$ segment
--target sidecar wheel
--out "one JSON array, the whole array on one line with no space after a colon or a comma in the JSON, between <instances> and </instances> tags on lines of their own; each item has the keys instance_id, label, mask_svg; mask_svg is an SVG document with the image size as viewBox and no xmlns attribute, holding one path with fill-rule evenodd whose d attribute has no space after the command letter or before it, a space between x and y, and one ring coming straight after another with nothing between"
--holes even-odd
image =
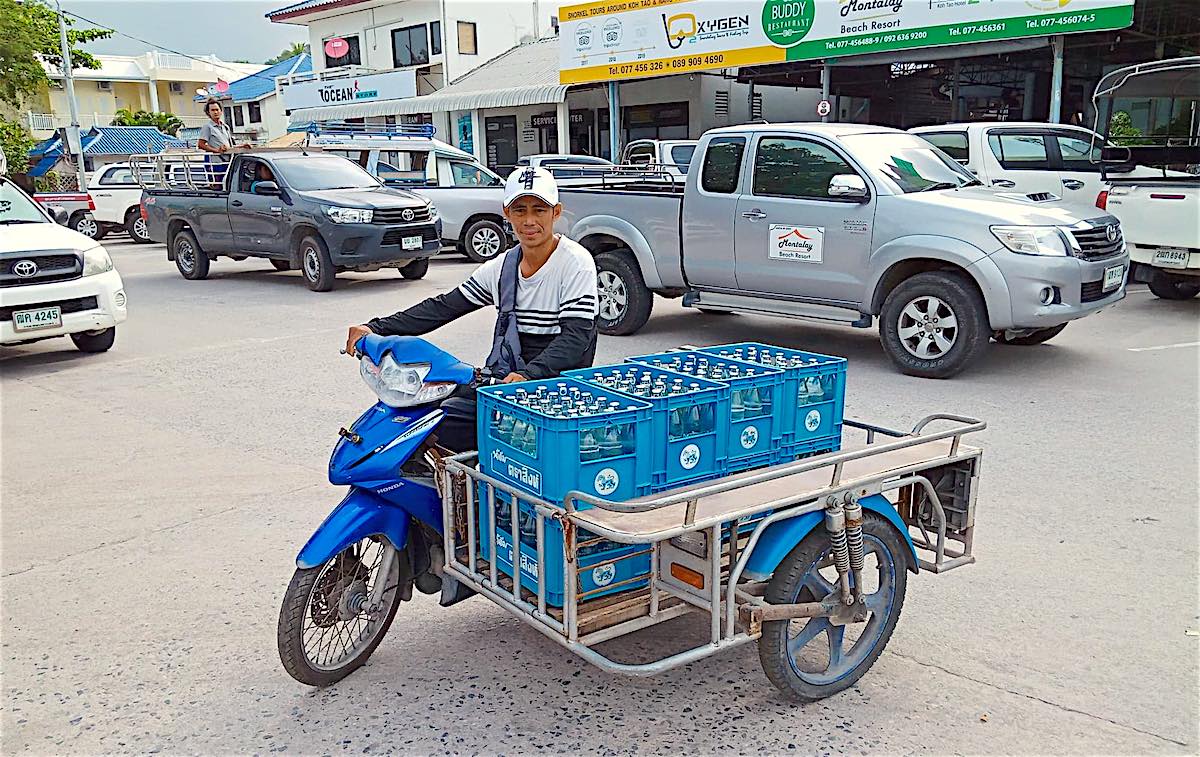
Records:
<instances>
[{"instance_id":1,"label":"sidecar wheel","mask_svg":"<svg viewBox=\"0 0 1200 757\"><path fill-rule=\"evenodd\" d=\"M285 593L277 630L278 650L285 670L297 681L311 686L324 687L339 681L364 664L382 640L391 624L401 601L399 594L401 561L407 559L405 553L397 551L382 537L371 536L349 546L320 566L309 569L297 569ZM384 580L379 606L370 612L370 597L379 580ZM381 576L381 567L389 552L393 558L387 577Z\"/></svg>"},{"instance_id":2,"label":"sidecar wheel","mask_svg":"<svg viewBox=\"0 0 1200 757\"><path fill-rule=\"evenodd\" d=\"M898 620L906 592L909 550L893 526L877 514L866 512L863 520L864 554L863 586L864 602L870 612L867 621L834 626L828 618L806 618L765 622L759 642L760 661L769 679L779 690L802 702L813 702L849 688L869 670L886 646ZM829 534L819 525L782 561L768 585L764 598L768 603L780 604L822 601L830 592L836 591L837 573L832 563Z\"/></svg>"}]
</instances>

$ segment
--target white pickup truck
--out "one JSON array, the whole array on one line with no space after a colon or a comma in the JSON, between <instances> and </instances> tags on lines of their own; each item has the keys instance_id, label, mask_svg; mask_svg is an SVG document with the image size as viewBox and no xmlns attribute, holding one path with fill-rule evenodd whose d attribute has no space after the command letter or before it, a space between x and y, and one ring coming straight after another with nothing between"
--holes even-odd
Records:
<instances>
[{"instance_id":1,"label":"white pickup truck","mask_svg":"<svg viewBox=\"0 0 1200 757\"><path fill-rule=\"evenodd\" d=\"M95 206L92 215L100 227L102 237L104 232L125 231L132 241L143 245L152 241L147 232L146 223L140 212L142 189L136 180L128 163L105 165L89 179L88 187Z\"/></svg>"},{"instance_id":2,"label":"white pickup truck","mask_svg":"<svg viewBox=\"0 0 1200 757\"><path fill-rule=\"evenodd\" d=\"M706 310L760 313L869 327L877 316L883 349L903 373L941 379L958 373L983 352L990 340L1029 346L1052 339L1071 322L1122 300L1128 259L1116 219L1090 206L988 188L946 154L915 135L889 128L848 124L793 123L745 125L712 130L702 137L683 185L674 176L638 177L626 168L591 184L562 187L565 232L595 254L598 273L600 330L609 334L633 334L649 319L654 294L683 297L684 305Z\"/></svg>"}]
</instances>

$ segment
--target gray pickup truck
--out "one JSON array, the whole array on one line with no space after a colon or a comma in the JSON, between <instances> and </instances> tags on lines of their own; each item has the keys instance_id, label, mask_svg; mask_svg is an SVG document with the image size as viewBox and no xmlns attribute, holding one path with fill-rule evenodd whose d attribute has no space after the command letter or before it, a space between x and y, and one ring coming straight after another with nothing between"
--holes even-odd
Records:
<instances>
[{"instance_id":1,"label":"gray pickup truck","mask_svg":"<svg viewBox=\"0 0 1200 757\"><path fill-rule=\"evenodd\" d=\"M167 243L167 255L186 279L206 279L212 259L222 255L238 260L253 257L267 258L278 271L299 268L308 287L315 291L329 291L339 270L369 271L395 266L405 278L418 279L425 275L431 258L441 249L441 225L433 204L409 192L386 187L352 161L339 156L276 150L235 154L230 163L213 162L212 157L194 153L166 153L131 162L143 191L142 210L151 240Z\"/></svg>"},{"instance_id":2,"label":"gray pickup truck","mask_svg":"<svg viewBox=\"0 0 1200 757\"><path fill-rule=\"evenodd\" d=\"M902 373L942 379L960 372L985 349L990 339L1017 345L1041 344L1061 332L1066 324L1122 300L1129 258L1117 219L1096 209L1066 204L1051 195L1007 193L986 188L951 158L919 137L884 127L842 124L749 124L707 131L697 147L684 184L671 176L632 178L627 175L563 189L564 231L595 254L599 280L601 332L618 335L635 333L649 318L654 294L684 298L682 304L705 311L758 313L870 327L878 316L881 343Z\"/></svg>"}]
</instances>

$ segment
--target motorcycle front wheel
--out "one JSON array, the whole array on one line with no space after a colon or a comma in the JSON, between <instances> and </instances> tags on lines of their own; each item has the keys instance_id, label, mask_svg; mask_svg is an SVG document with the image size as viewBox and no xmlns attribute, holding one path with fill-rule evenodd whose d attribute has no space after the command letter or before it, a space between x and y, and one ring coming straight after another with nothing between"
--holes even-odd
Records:
<instances>
[{"instance_id":1,"label":"motorcycle front wheel","mask_svg":"<svg viewBox=\"0 0 1200 757\"><path fill-rule=\"evenodd\" d=\"M365 663L386 634L400 603L399 581L402 561L406 557L381 536L370 536L350 545L318 567L306 569L297 569L285 593L277 629L278 650L285 670L298 682L323 688L341 680Z\"/></svg>"}]
</instances>

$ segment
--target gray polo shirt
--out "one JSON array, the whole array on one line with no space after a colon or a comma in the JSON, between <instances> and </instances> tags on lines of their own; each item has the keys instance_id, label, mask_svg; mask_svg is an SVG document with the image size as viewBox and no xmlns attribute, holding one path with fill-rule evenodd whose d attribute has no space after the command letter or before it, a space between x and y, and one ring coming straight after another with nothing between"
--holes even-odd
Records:
<instances>
[{"instance_id":1,"label":"gray polo shirt","mask_svg":"<svg viewBox=\"0 0 1200 757\"><path fill-rule=\"evenodd\" d=\"M215 123L210 120L200 128L199 139L203 140L212 148L233 147L231 130L225 122Z\"/></svg>"}]
</instances>

